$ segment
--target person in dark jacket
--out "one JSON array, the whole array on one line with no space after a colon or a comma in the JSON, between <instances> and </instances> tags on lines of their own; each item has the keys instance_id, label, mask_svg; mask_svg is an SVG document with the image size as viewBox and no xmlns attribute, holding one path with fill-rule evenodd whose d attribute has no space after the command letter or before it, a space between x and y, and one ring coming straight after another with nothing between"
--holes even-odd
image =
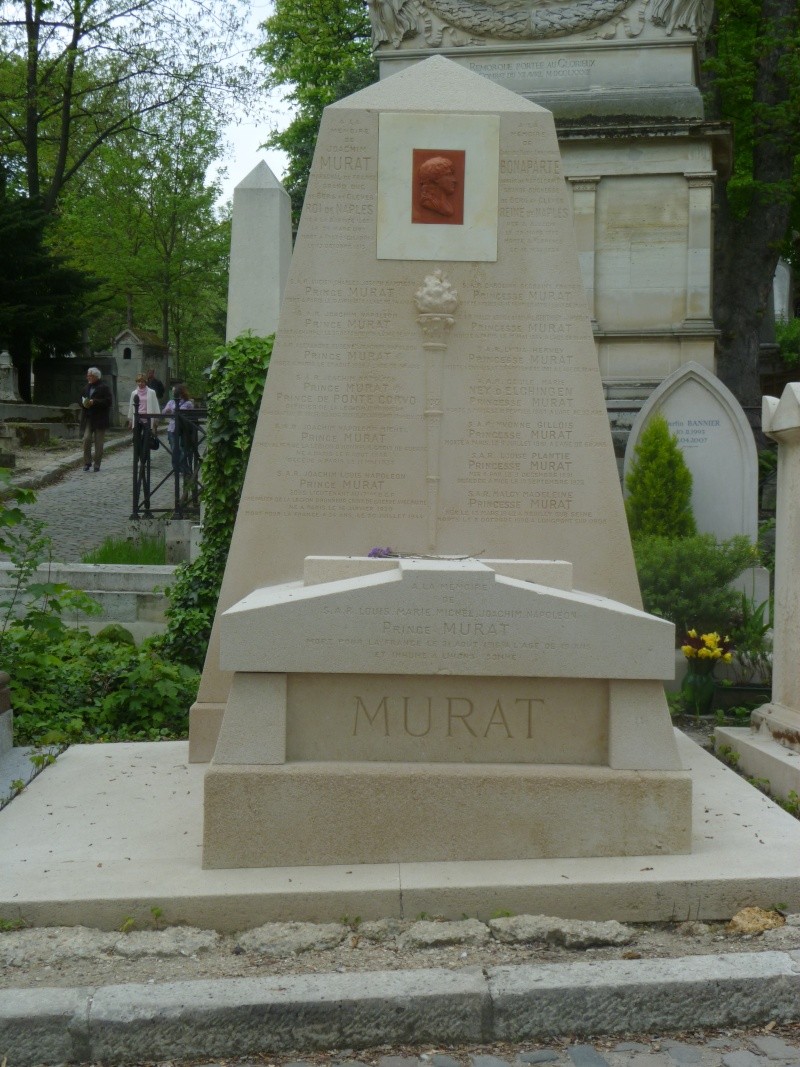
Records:
<instances>
[{"instance_id":1,"label":"person in dark jacket","mask_svg":"<svg viewBox=\"0 0 800 1067\"><path fill-rule=\"evenodd\" d=\"M163 382L156 378L154 368L149 368L146 373L146 383L148 387L154 391L160 404L165 394L165 387Z\"/></svg>"},{"instance_id":2,"label":"person in dark jacket","mask_svg":"<svg viewBox=\"0 0 800 1067\"><path fill-rule=\"evenodd\" d=\"M99 471L101 465L106 431L109 425L112 396L110 389L102 380L100 369L91 366L86 372L87 384L81 395L81 424L84 459L84 471ZM92 460L92 442L94 442L94 460Z\"/></svg>"}]
</instances>

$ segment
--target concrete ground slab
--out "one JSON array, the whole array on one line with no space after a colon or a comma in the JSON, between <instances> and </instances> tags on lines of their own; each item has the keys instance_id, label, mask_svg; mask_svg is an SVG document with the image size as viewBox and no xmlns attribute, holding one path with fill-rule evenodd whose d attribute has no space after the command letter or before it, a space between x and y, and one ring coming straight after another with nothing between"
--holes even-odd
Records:
<instances>
[{"instance_id":1,"label":"concrete ground slab","mask_svg":"<svg viewBox=\"0 0 800 1067\"><path fill-rule=\"evenodd\" d=\"M0 813L0 918L23 918L34 925L82 925L115 930L129 916L141 927L152 921L151 908L160 908L162 922L236 931L271 921L340 919L345 914L363 918L414 917L422 912L458 919L465 913L486 919L499 910L637 922L692 918L723 919L745 905L782 906L800 911L800 823L680 733L680 753L693 778L694 801L692 853L688 855L584 859L223 870L201 869L203 765L189 764L187 742L73 746Z\"/></svg>"}]
</instances>

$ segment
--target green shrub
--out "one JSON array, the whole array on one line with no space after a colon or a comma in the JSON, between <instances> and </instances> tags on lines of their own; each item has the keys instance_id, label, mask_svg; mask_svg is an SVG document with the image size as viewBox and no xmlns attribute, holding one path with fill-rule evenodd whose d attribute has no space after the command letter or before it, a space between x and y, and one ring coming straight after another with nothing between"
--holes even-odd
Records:
<instances>
[{"instance_id":1,"label":"green shrub","mask_svg":"<svg viewBox=\"0 0 800 1067\"><path fill-rule=\"evenodd\" d=\"M728 585L743 571L758 562L757 551L745 535L741 535L718 543L712 534L697 534L693 536L672 538L653 536L640 538L634 541L634 553L645 610L675 623L678 638L692 627L700 632L716 631L721 634L730 632L737 610L741 604L741 594Z\"/></svg>"},{"instance_id":2,"label":"green shrub","mask_svg":"<svg viewBox=\"0 0 800 1067\"><path fill-rule=\"evenodd\" d=\"M102 741L148 741L188 736L188 710L196 694L199 675L188 667L164 660L147 641L140 649L125 642L90 635L85 629L63 629L58 639L16 623L6 631L3 664L11 677L10 687L14 717L15 742L19 744L48 745Z\"/></svg>"},{"instance_id":3,"label":"green shrub","mask_svg":"<svg viewBox=\"0 0 800 1067\"><path fill-rule=\"evenodd\" d=\"M11 584L0 593L0 663L9 674L16 744L65 745L72 742L154 740L187 736L188 711L197 689L199 675L188 667L159 658L154 642L137 649L129 632L113 623L93 638L85 628L70 628L65 621L73 614L98 614L101 608L88 595L65 584L40 580L38 568L49 557L51 545L42 523L29 517L20 506L36 500L31 492L9 488L9 472L0 469L0 533L0 546L12 560Z\"/></svg>"},{"instance_id":4,"label":"green shrub","mask_svg":"<svg viewBox=\"0 0 800 1067\"><path fill-rule=\"evenodd\" d=\"M178 567L171 589L167 633L157 641L160 649L170 658L200 669L204 659L223 576L273 344L274 337L262 338L243 335L219 351L208 373L208 414L207 449L202 468L203 536L197 561Z\"/></svg>"},{"instance_id":5,"label":"green shrub","mask_svg":"<svg viewBox=\"0 0 800 1067\"><path fill-rule=\"evenodd\" d=\"M692 476L686 464L675 435L671 434L664 416L656 415L648 422L635 448L635 457L626 479L627 496L625 507L632 538L656 536L673 538L691 536L697 532L691 504Z\"/></svg>"},{"instance_id":6,"label":"green shrub","mask_svg":"<svg viewBox=\"0 0 800 1067\"><path fill-rule=\"evenodd\" d=\"M789 365L793 366L800 362L800 318L794 318L788 321L778 319L775 324L775 330L776 340L779 346L782 360Z\"/></svg>"}]
</instances>

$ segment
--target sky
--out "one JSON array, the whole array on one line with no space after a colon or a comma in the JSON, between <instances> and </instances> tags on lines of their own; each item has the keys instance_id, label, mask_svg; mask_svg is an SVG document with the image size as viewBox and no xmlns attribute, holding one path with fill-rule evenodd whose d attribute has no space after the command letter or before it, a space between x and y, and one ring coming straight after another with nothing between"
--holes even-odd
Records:
<instances>
[{"instance_id":1,"label":"sky","mask_svg":"<svg viewBox=\"0 0 800 1067\"><path fill-rule=\"evenodd\" d=\"M265 116L254 120L245 118L238 122L232 122L224 133L232 148L224 164L228 176L222 179L222 202L230 200L234 189L261 160L265 161L279 181L285 169L287 160L285 154L275 149L259 149L259 144L266 140L273 125L281 129L289 121L290 113L281 99L281 92L276 92L272 96ZM251 13L247 23L254 43L262 39L257 27L271 12L272 0L250 0Z\"/></svg>"}]
</instances>

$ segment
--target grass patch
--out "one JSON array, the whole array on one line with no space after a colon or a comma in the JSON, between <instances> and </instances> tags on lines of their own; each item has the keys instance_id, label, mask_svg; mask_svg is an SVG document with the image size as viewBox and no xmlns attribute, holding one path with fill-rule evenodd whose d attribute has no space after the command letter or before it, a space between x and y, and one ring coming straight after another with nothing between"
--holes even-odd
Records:
<instances>
[{"instance_id":1,"label":"grass patch","mask_svg":"<svg viewBox=\"0 0 800 1067\"><path fill-rule=\"evenodd\" d=\"M139 532L126 538L109 537L96 549L82 556L82 563L99 564L142 565L166 565L166 555L165 536L162 530L152 532Z\"/></svg>"}]
</instances>

